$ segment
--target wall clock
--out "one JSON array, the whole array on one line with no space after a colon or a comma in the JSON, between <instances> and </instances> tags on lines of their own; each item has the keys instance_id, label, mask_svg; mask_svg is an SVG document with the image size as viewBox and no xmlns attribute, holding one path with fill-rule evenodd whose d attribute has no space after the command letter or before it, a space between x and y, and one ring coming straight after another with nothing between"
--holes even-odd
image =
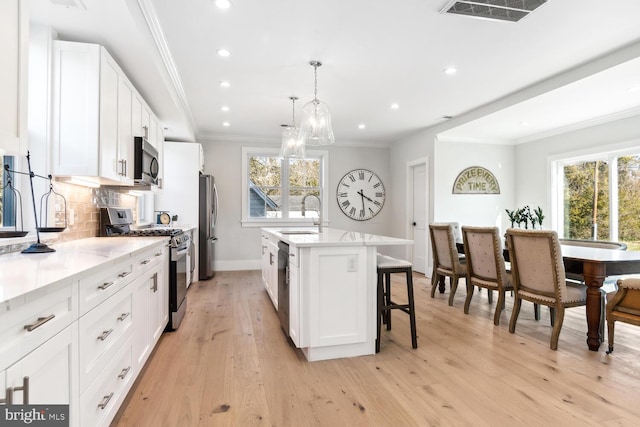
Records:
<instances>
[{"instance_id":1,"label":"wall clock","mask_svg":"<svg viewBox=\"0 0 640 427\"><path fill-rule=\"evenodd\" d=\"M354 169L344 175L337 185L336 195L338 204L343 213L352 219L362 221L369 220L379 213L384 204L385 198L385 191L384 186L381 180L375 173L365 169Z\"/></svg>"}]
</instances>

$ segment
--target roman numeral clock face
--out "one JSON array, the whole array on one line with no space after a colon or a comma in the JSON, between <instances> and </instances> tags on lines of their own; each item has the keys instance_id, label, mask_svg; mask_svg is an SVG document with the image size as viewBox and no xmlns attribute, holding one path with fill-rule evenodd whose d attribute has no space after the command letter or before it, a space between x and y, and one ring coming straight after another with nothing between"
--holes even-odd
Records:
<instances>
[{"instance_id":1,"label":"roman numeral clock face","mask_svg":"<svg viewBox=\"0 0 640 427\"><path fill-rule=\"evenodd\" d=\"M383 183L375 173L365 169L356 169L345 174L338 184L337 191L337 201L339 206L343 213L352 219L362 221L371 219L380 212L384 204L385 198L385 191Z\"/></svg>"}]
</instances>

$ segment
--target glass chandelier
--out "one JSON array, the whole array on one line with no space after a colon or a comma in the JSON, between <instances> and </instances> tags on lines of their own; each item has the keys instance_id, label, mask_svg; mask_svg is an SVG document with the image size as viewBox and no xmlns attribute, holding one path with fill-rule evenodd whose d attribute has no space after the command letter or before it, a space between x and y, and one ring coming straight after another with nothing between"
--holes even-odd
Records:
<instances>
[{"instance_id":1,"label":"glass chandelier","mask_svg":"<svg viewBox=\"0 0 640 427\"><path fill-rule=\"evenodd\" d=\"M280 157L291 158L305 158L305 145L301 139L299 129L295 124L295 102L298 98L294 96L288 98L292 101L292 120L291 124L286 126L282 136L282 142L280 154Z\"/></svg>"},{"instance_id":2,"label":"glass chandelier","mask_svg":"<svg viewBox=\"0 0 640 427\"><path fill-rule=\"evenodd\" d=\"M331 117L329 111L328 106L317 98L317 68L323 64L319 61L311 61L310 65L314 67L314 99L303 106L302 117L299 130L301 139L303 145L309 145L313 146L320 145L329 145L335 143L331 122Z\"/></svg>"}]
</instances>

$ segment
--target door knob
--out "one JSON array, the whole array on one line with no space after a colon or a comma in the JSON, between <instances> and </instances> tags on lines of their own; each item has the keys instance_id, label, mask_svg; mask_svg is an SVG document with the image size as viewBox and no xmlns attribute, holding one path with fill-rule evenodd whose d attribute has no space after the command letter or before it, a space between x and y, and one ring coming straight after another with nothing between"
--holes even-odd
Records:
<instances>
[{"instance_id":1,"label":"door knob","mask_svg":"<svg viewBox=\"0 0 640 427\"><path fill-rule=\"evenodd\" d=\"M418 225L417 224L415 221L411 224L414 226Z\"/></svg>"}]
</instances>

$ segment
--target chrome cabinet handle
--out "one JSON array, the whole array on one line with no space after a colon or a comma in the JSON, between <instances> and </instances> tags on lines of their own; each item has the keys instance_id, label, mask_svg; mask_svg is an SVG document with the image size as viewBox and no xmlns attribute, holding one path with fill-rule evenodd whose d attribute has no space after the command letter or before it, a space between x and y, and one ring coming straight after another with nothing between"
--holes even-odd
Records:
<instances>
[{"instance_id":1,"label":"chrome cabinet handle","mask_svg":"<svg viewBox=\"0 0 640 427\"><path fill-rule=\"evenodd\" d=\"M120 164L120 168L119 175L124 176L126 176L126 160L122 159L117 162Z\"/></svg>"},{"instance_id":2,"label":"chrome cabinet handle","mask_svg":"<svg viewBox=\"0 0 640 427\"><path fill-rule=\"evenodd\" d=\"M104 396L102 400L98 405L99 408L103 410L104 410L113 396L115 394L112 392L108 395Z\"/></svg>"},{"instance_id":3,"label":"chrome cabinet handle","mask_svg":"<svg viewBox=\"0 0 640 427\"><path fill-rule=\"evenodd\" d=\"M29 377L24 375L23 380L23 386L13 387L13 391L22 391L23 393L23 402L24 406L29 404L29 389L30 391L29 382Z\"/></svg>"},{"instance_id":4,"label":"chrome cabinet handle","mask_svg":"<svg viewBox=\"0 0 640 427\"><path fill-rule=\"evenodd\" d=\"M98 289L103 290L104 290L113 285L114 283L112 280L111 282L107 282L102 284L98 286Z\"/></svg>"},{"instance_id":5,"label":"chrome cabinet handle","mask_svg":"<svg viewBox=\"0 0 640 427\"><path fill-rule=\"evenodd\" d=\"M124 321L130 314L130 312L126 312L128 313L122 313L117 319L117 320L122 321Z\"/></svg>"},{"instance_id":6,"label":"chrome cabinet handle","mask_svg":"<svg viewBox=\"0 0 640 427\"><path fill-rule=\"evenodd\" d=\"M27 325L24 326L24 330L25 329L29 332L33 331L54 318L56 314L51 314L51 315L44 317L39 317L35 323Z\"/></svg>"},{"instance_id":7,"label":"chrome cabinet handle","mask_svg":"<svg viewBox=\"0 0 640 427\"><path fill-rule=\"evenodd\" d=\"M145 260L140 263L141 265L145 265L151 262L151 260Z\"/></svg>"},{"instance_id":8,"label":"chrome cabinet handle","mask_svg":"<svg viewBox=\"0 0 640 427\"><path fill-rule=\"evenodd\" d=\"M123 278L127 276L132 273L129 271L125 272L123 272L119 274L118 275L119 278Z\"/></svg>"},{"instance_id":9,"label":"chrome cabinet handle","mask_svg":"<svg viewBox=\"0 0 640 427\"><path fill-rule=\"evenodd\" d=\"M156 273L154 273L153 277L152 275L153 280L153 284L151 288L151 289L154 293L157 292L158 288L158 274Z\"/></svg>"},{"instance_id":10,"label":"chrome cabinet handle","mask_svg":"<svg viewBox=\"0 0 640 427\"><path fill-rule=\"evenodd\" d=\"M123 369L119 375L118 374L118 378L123 379L124 379L129 372L131 368L130 366L128 367Z\"/></svg>"},{"instance_id":11,"label":"chrome cabinet handle","mask_svg":"<svg viewBox=\"0 0 640 427\"><path fill-rule=\"evenodd\" d=\"M110 330L104 331L99 337L98 335L97 339L102 341L106 340L106 339L113 331L113 329L108 329Z\"/></svg>"},{"instance_id":12,"label":"chrome cabinet handle","mask_svg":"<svg viewBox=\"0 0 640 427\"><path fill-rule=\"evenodd\" d=\"M9 387L5 389L7 390L6 391L5 397L6 398L0 399L0 404L12 405L13 403L13 389Z\"/></svg>"}]
</instances>

